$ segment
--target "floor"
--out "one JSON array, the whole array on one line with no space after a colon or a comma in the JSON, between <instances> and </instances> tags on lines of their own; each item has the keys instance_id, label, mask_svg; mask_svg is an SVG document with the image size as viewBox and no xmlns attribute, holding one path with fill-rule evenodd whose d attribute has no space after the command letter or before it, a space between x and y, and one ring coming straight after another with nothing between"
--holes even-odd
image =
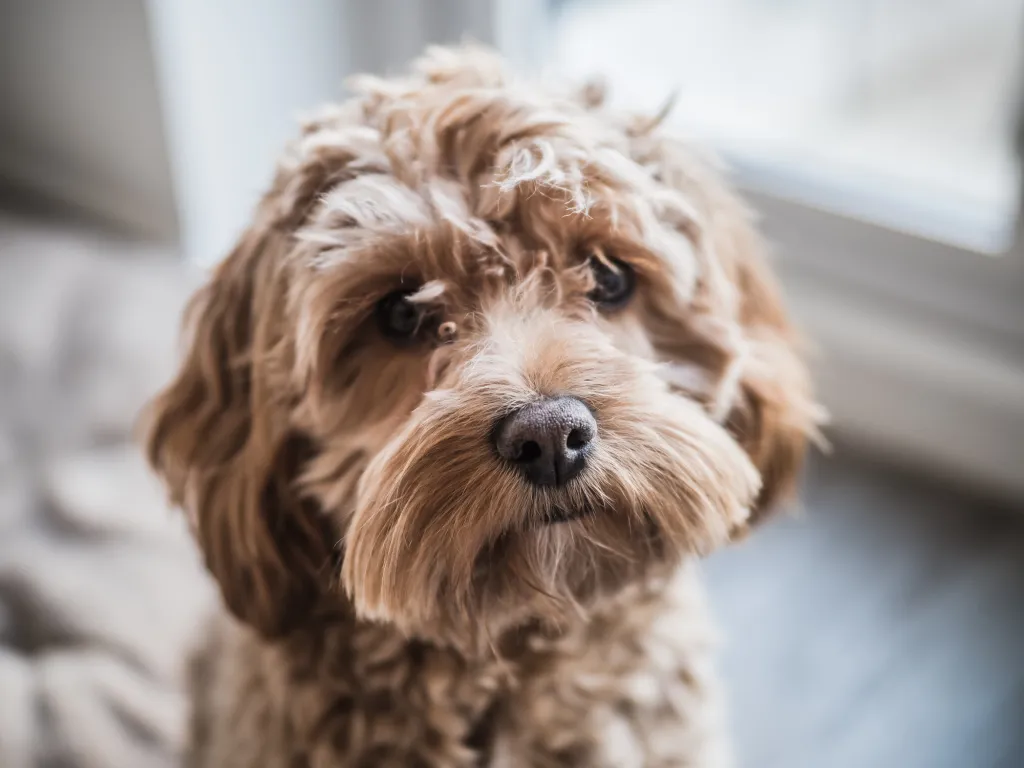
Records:
<instances>
[{"instance_id":1,"label":"floor","mask_svg":"<svg viewBox=\"0 0 1024 768\"><path fill-rule=\"evenodd\" d=\"M136 407L167 374L173 352L177 312L192 283L172 257L76 229L0 215L0 692L0 765L9 768L48 766L149 768L174 765L182 734L184 704L175 685L190 626L210 596L185 539L128 440ZM722 656L741 768L1010 768L1024 766L1024 511L1011 510L865 460L842 446L831 459L810 464L802 514L772 521L746 543L711 557L705 565L714 607L726 641Z\"/></svg>"},{"instance_id":2,"label":"floor","mask_svg":"<svg viewBox=\"0 0 1024 768\"><path fill-rule=\"evenodd\" d=\"M842 449L828 461L815 461L809 469L802 514L773 522L742 546L712 556L707 565L713 604L727 639L722 666L732 695L733 724L739 738L739 765L761 768L1017 768L1024 765L1024 509L985 503L925 480L867 462Z\"/></svg>"}]
</instances>

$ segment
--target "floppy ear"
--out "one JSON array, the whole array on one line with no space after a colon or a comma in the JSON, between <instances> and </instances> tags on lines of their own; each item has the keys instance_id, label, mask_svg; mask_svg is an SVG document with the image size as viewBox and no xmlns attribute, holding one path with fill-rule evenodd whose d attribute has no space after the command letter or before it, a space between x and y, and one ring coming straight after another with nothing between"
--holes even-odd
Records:
<instances>
[{"instance_id":1,"label":"floppy ear","mask_svg":"<svg viewBox=\"0 0 1024 768\"><path fill-rule=\"evenodd\" d=\"M286 286L280 251L289 246L287 235L273 226L256 223L191 302L186 312L186 351L175 380L150 404L147 416L147 445L149 460L168 486L172 501L187 510L192 530L231 612L267 636L281 635L299 622L319 595L331 562L331 538L325 522L313 503L298 496L293 482L314 449L307 439L289 430L286 395L269 381L283 323L280 315Z\"/></svg>"},{"instance_id":2,"label":"floppy ear","mask_svg":"<svg viewBox=\"0 0 1024 768\"><path fill-rule=\"evenodd\" d=\"M724 244L720 252L723 258L730 259L739 291L740 321L747 343L747 357L740 376L737 398L726 419L726 426L750 455L762 478L762 487L749 521L753 522L793 496L810 437L815 436L822 413L813 398L809 373L800 350L801 340L788 319L777 284L764 259L762 244L745 216L737 226L749 229L729 246Z\"/></svg>"},{"instance_id":3,"label":"floppy ear","mask_svg":"<svg viewBox=\"0 0 1024 768\"><path fill-rule=\"evenodd\" d=\"M814 401L809 375L801 350L801 341L786 312L781 293L766 258L766 249L746 205L731 191L711 163L673 139L644 134L635 138L634 154L654 171L661 182L681 192L700 217L698 247L703 253L705 270L717 271L718 288L706 279L698 310L710 313L703 318L685 318L688 351L726 380L726 405L718 416L750 456L762 479L762 487L749 520L753 523L792 496L810 437L815 436L822 413ZM723 328L733 332L735 344L724 343Z\"/></svg>"}]
</instances>

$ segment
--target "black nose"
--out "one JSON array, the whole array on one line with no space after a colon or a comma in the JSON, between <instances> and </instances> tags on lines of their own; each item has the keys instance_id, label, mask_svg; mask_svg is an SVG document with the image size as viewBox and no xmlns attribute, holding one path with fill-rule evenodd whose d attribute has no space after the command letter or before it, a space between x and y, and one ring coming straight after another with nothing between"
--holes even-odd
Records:
<instances>
[{"instance_id":1,"label":"black nose","mask_svg":"<svg viewBox=\"0 0 1024 768\"><path fill-rule=\"evenodd\" d=\"M494 439L496 448L500 456L518 468L527 480L538 486L560 486L577 476L584 468L588 452L597 432L597 424L591 412L583 402L573 397L565 397L547 398L528 405L504 418L496 427Z\"/></svg>"}]
</instances>

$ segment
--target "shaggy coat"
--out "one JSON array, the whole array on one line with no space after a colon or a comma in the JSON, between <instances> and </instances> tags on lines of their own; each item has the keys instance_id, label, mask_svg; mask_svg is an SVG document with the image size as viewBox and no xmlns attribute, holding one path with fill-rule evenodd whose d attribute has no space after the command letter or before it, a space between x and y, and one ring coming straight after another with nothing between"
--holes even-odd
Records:
<instances>
[{"instance_id":1,"label":"shaggy coat","mask_svg":"<svg viewBox=\"0 0 1024 768\"><path fill-rule=\"evenodd\" d=\"M306 122L237 246L195 297L187 313L187 351L178 375L149 409L148 456L183 509L227 606L195 663L192 767L205 768L396 766L721 766L728 758L709 659L713 642L691 561L736 537L790 491L816 417L805 368L747 211L709 164L650 118L615 113L587 92L559 94L517 83L485 51L432 50L406 79L359 79L355 98ZM585 402L597 426L583 471L566 484L537 487L494 452L493 434L503 418L542 398L564 396ZM615 307L598 299L607 275L636 289Z\"/></svg>"}]
</instances>

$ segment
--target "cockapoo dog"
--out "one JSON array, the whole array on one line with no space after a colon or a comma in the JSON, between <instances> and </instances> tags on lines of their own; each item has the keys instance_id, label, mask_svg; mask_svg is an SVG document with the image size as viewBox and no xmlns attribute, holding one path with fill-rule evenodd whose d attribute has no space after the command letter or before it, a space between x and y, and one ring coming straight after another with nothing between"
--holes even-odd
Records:
<instances>
[{"instance_id":1,"label":"cockapoo dog","mask_svg":"<svg viewBox=\"0 0 1024 768\"><path fill-rule=\"evenodd\" d=\"M487 51L431 50L407 79L360 79L353 99L306 122L242 238L187 310L187 353L176 379L150 406L148 455L190 523L226 606L194 666L191 765L197 768L412 766L722 766L729 758L709 656L714 646L692 561L741 534L790 490L816 417L806 370L747 211L709 164L651 119L615 113L591 89L559 95L510 79Z\"/></svg>"}]
</instances>

